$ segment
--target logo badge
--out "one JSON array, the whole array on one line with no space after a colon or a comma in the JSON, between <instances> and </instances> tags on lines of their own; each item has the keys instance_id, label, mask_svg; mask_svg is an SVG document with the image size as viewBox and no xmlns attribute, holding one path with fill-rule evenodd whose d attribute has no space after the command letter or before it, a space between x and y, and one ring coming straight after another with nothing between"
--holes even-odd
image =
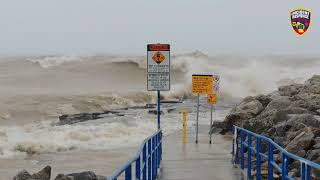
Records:
<instances>
[{"instance_id":1,"label":"logo badge","mask_svg":"<svg viewBox=\"0 0 320 180\"><path fill-rule=\"evenodd\" d=\"M158 64L159 64L163 61L165 60L165 56L159 51L158 51L153 55L152 59Z\"/></svg>"},{"instance_id":2,"label":"logo badge","mask_svg":"<svg viewBox=\"0 0 320 180\"><path fill-rule=\"evenodd\" d=\"M299 35L303 35L308 29L310 27L311 19L311 12L307 10L303 9L295 9L297 10L293 10L290 14L291 22L291 26L292 26L294 31Z\"/></svg>"}]
</instances>

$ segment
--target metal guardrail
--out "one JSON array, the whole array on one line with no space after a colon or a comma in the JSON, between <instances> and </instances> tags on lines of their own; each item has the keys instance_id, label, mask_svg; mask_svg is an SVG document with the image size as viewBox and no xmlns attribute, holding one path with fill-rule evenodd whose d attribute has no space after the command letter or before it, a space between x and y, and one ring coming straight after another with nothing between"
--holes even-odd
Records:
<instances>
[{"instance_id":1,"label":"metal guardrail","mask_svg":"<svg viewBox=\"0 0 320 180\"><path fill-rule=\"evenodd\" d=\"M289 162L296 161L300 161L300 174L301 180L320 179L320 177L311 177L311 170L313 169L320 170L320 164L310 161L300 157L288 152L283 148L274 142L269 138L252 132L242 128L234 126L233 131L234 135L233 148L232 146L233 163L240 164L241 169L244 170L245 166L245 154L247 158L247 175L248 179L252 179L252 167L255 165L256 172L255 173L256 179L259 180L262 178L261 171L262 163L267 161L267 180L273 180L273 173L275 169L280 175L281 180L294 180L294 178L289 175ZM274 151L278 151L281 156L281 162L279 165L274 159ZM262 147L262 143L267 143L267 152L263 152ZM256 147L252 147L252 138L255 138ZM255 155L256 160L255 164L252 163L252 155Z\"/></svg>"},{"instance_id":2,"label":"metal guardrail","mask_svg":"<svg viewBox=\"0 0 320 180\"><path fill-rule=\"evenodd\" d=\"M135 167L135 175L134 179L138 180L142 179L143 180L155 180L158 174L158 168L160 167L160 163L162 159L162 132L163 131L159 130L152 135L144 140L135 156L121 167L114 172L112 176L107 177L107 180L116 180L124 173L125 180L132 180L132 167Z\"/></svg>"}]
</instances>

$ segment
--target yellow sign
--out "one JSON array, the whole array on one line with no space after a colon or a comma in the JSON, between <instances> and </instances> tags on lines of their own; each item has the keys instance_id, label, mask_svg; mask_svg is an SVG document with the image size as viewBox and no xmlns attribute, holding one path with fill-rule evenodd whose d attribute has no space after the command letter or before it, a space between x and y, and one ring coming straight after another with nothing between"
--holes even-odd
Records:
<instances>
[{"instance_id":1,"label":"yellow sign","mask_svg":"<svg viewBox=\"0 0 320 180\"><path fill-rule=\"evenodd\" d=\"M159 64L163 61L165 60L165 56L159 51L158 51L153 55L152 59L158 64Z\"/></svg>"},{"instance_id":2,"label":"yellow sign","mask_svg":"<svg viewBox=\"0 0 320 180\"><path fill-rule=\"evenodd\" d=\"M192 75L192 93L201 94L213 94L213 76L211 75Z\"/></svg>"},{"instance_id":3,"label":"yellow sign","mask_svg":"<svg viewBox=\"0 0 320 180\"><path fill-rule=\"evenodd\" d=\"M208 104L216 104L217 100L217 95L215 94L208 94L207 99Z\"/></svg>"}]
</instances>

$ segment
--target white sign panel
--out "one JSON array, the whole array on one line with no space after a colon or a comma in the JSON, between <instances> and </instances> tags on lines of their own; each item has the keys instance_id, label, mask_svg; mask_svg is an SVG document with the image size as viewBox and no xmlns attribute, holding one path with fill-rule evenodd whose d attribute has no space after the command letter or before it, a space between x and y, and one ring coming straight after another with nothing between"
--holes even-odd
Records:
<instances>
[{"instance_id":1,"label":"white sign panel","mask_svg":"<svg viewBox=\"0 0 320 180\"><path fill-rule=\"evenodd\" d=\"M220 84L219 86L220 82L220 76L218 75L213 75L214 79L213 86L213 94L219 94L219 88Z\"/></svg>"},{"instance_id":2,"label":"white sign panel","mask_svg":"<svg viewBox=\"0 0 320 180\"><path fill-rule=\"evenodd\" d=\"M147 53L147 87L148 91L155 91L159 90L162 91L166 91L170 90L170 45L168 44L149 44L147 47L148 52Z\"/></svg>"}]
</instances>

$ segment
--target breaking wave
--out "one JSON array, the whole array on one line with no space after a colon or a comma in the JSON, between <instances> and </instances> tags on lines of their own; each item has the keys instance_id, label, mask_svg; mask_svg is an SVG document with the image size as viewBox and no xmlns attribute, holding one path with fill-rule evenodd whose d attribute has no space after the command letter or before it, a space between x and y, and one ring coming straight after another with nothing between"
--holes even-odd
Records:
<instances>
[{"instance_id":1,"label":"breaking wave","mask_svg":"<svg viewBox=\"0 0 320 180\"><path fill-rule=\"evenodd\" d=\"M27 60L32 62L37 63L42 67L45 68L49 68L54 66L58 66L65 63L76 61L82 61L82 58L79 56L46 56L44 57L39 57L31 58L27 58Z\"/></svg>"},{"instance_id":2,"label":"breaking wave","mask_svg":"<svg viewBox=\"0 0 320 180\"><path fill-rule=\"evenodd\" d=\"M191 74L220 74L221 78L221 90L222 94L233 97L241 97L254 94L263 93L273 90L280 84L286 84L292 82L302 82L314 74L319 72L320 68L320 58L316 57L288 56L253 56L249 57L241 56L209 56L199 51L191 53L171 56L171 68L173 72L172 77L172 88L170 92L165 94L176 96L187 94L191 87ZM130 83L131 79L141 79L145 82L146 56L55 56L57 57L28 58L29 61L39 63L44 68L52 68L58 66L74 66L74 68L79 68L79 63L85 61L81 66L87 66L95 68L99 71L99 67L104 61L103 65L111 67L116 66L124 71L120 73L125 73L132 74L132 71L140 72L144 70L142 74L137 74L136 77L131 76L126 80ZM141 83L141 90L145 90L145 86ZM106 75L110 76L106 71ZM116 76L116 74L111 75Z\"/></svg>"},{"instance_id":3,"label":"breaking wave","mask_svg":"<svg viewBox=\"0 0 320 180\"><path fill-rule=\"evenodd\" d=\"M139 117L129 122L125 123L120 120L111 122L104 120L79 124L60 126L53 126L50 121L45 121L40 123L24 126L19 126L0 128L0 157L4 158L8 158L16 156L34 155L42 153L50 153L74 150L99 150L116 148L138 144L141 142L141 137L145 137L151 134L154 130L152 121L143 120Z\"/></svg>"}]
</instances>

